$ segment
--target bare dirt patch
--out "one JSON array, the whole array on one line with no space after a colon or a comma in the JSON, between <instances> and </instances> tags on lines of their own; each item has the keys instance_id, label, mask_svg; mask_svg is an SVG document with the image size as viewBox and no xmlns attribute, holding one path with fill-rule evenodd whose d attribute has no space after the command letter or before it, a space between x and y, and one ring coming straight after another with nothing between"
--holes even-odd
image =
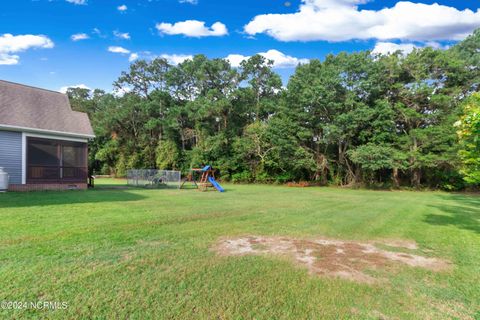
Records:
<instances>
[{"instance_id":1,"label":"bare dirt patch","mask_svg":"<svg viewBox=\"0 0 480 320\"><path fill-rule=\"evenodd\" d=\"M349 280L366 283L373 283L379 280L370 275L366 271L382 268L384 269L397 264L401 264L413 267L418 267L434 271L446 271L452 266L448 261L407 253L390 251L379 248L372 243L366 243L351 241L345 241L329 239L299 239L284 237L249 236L232 239L223 239L213 248L217 253L226 256L261 255L276 255L291 258L298 264L307 268L311 274L333 277L337 277ZM417 249L416 243L398 241L379 242L391 247L404 248L412 250Z\"/></svg>"}]
</instances>

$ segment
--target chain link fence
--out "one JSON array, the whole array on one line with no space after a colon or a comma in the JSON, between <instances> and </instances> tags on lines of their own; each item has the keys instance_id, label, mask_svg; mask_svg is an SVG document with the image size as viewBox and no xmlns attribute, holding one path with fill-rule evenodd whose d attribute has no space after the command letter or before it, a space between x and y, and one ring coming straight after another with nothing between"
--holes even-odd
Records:
<instances>
[{"instance_id":1,"label":"chain link fence","mask_svg":"<svg viewBox=\"0 0 480 320\"><path fill-rule=\"evenodd\" d=\"M181 172L177 171L164 170L146 169L134 169L127 171L127 184L134 187L155 188L175 188L179 189L181 185Z\"/></svg>"}]
</instances>

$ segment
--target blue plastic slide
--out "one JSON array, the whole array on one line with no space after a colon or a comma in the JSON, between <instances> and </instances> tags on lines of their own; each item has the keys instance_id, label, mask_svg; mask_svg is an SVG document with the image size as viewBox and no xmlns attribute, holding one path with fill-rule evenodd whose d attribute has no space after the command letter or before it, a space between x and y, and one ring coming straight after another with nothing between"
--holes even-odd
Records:
<instances>
[{"instance_id":1,"label":"blue plastic slide","mask_svg":"<svg viewBox=\"0 0 480 320\"><path fill-rule=\"evenodd\" d=\"M218 191L223 192L225 191L218 183L213 177L208 177L209 182L214 186L212 187L215 187Z\"/></svg>"}]
</instances>

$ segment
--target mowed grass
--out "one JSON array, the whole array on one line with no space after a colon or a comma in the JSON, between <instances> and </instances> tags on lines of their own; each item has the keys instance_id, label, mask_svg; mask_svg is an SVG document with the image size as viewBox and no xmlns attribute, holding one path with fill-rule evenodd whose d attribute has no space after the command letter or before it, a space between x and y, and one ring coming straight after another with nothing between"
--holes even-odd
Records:
<instances>
[{"instance_id":1,"label":"mowed grass","mask_svg":"<svg viewBox=\"0 0 480 320\"><path fill-rule=\"evenodd\" d=\"M480 319L480 196L434 192L384 192L328 188L290 188L279 186L241 185L226 185L227 193L182 190L108 189L124 182L102 180L96 190L76 192L0 193L0 301L59 301L68 303L67 310L0 310L0 318L79 319L377 319L382 318L405 319ZM438 273L419 268L400 266L393 271L377 271L386 280L373 285L311 275L303 268L286 259L270 256L224 257L210 250L221 238L247 235L282 236L305 238L323 237L364 241L387 239L416 240L422 255L450 260L455 265L451 271Z\"/></svg>"}]
</instances>

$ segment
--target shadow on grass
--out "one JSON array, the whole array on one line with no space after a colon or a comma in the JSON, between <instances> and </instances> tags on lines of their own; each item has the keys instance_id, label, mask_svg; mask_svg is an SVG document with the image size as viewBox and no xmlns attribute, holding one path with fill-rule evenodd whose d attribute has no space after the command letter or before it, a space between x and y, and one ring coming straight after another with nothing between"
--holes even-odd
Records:
<instances>
[{"instance_id":1,"label":"shadow on grass","mask_svg":"<svg viewBox=\"0 0 480 320\"><path fill-rule=\"evenodd\" d=\"M424 221L429 224L441 226L454 226L458 228L471 231L480 234L480 197L452 195L453 196L447 196L441 197L446 201L455 203L450 205L441 205L431 206L434 207L445 214L429 214L425 217Z\"/></svg>"},{"instance_id":2,"label":"shadow on grass","mask_svg":"<svg viewBox=\"0 0 480 320\"><path fill-rule=\"evenodd\" d=\"M13 192L4 194L0 194L0 209L4 208L27 207L42 206L63 205L89 203L120 202L138 201L146 198L146 197L137 193L134 193L130 190L116 189L118 190L99 189L94 190L82 191L62 191L28 192L24 193L20 192Z\"/></svg>"}]
</instances>

